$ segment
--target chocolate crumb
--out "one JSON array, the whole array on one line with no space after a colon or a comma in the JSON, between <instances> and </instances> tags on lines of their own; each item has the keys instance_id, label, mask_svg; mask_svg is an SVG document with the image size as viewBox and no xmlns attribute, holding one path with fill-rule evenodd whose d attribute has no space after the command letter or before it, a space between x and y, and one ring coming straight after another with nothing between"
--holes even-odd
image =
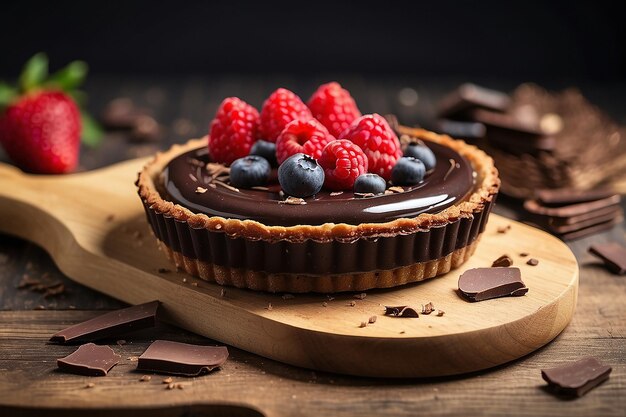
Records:
<instances>
[{"instance_id":1,"label":"chocolate crumb","mask_svg":"<svg viewBox=\"0 0 626 417\"><path fill-rule=\"evenodd\" d=\"M376 322L377 318L377 316L375 315L373 316L372 316L368 319L368 323L370 324L374 324Z\"/></svg>"},{"instance_id":2,"label":"chocolate crumb","mask_svg":"<svg viewBox=\"0 0 626 417\"><path fill-rule=\"evenodd\" d=\"M361 328L363 328L367 326L367 322L363 321L362 321L359 326Z\"/></svg>"},{"instance_id":3,"label":"chocolate crumb","mask_svg":"<svg viewBox=\"0 0 626 417\"><path fill-rule=\"evenodd\" d=\"M505 254L494 260L491 266L492 267L509 267L513 264L513 260L507 255Z\"/></svg>"},{"instance_id":4,"label":"chocolate crumb","mask_svg":"<svg viewBox=\"0 0 626 417\"><path fill-rule=\"evenodd\" d=\"M523 252L518 255L521 257L525 257L529 256L529 253Z\"/></svg>"},{"instance_id":5,"label":"chocolate crumb","mask_svg":"<svg viewBox=\"0 0 626 417\"><path fill-rule=\"evenodd\" d=\"M534 258L530 258L526 263L531 266L537 266L539 262L538 260Z\"/></svg>"},{"instance_id":6,"label":"chocolate crumb","mask_svg":"<svg viewBox=\"0 0 626 417\"><path fill-rule=\"evenodd\" d=\"M166 387L167 390L171 390L175 388L176 388L176 384L172 383L169 383Z\"/></svg>"},{"instance_id":7,"label":"chocolate crumb","mask_svg":"<svg viewBox=\"0 0 626 417\"><path fill-rule=\"evenodd\" d=\"M127 359L132 362L134 362L138 361L138 357L136 356L130 356L132 357L128 357Z\"/></svg>"},{"instance_id":8,"label":"chocolate crumb","mask_svg":"<svg viewBox=\"0 0 626 417\"><path fill-rule=\"evenodd\" d=\"M220 297L224 298L226 294L226 290L223 288L221 288L220 293Z\"/></svg>"},{"instance_id":9,"label":"chocolate crumb","mask_svg":"<svg viewBox=\"0 0 626 417\"><path fill-rule=\"evenodd\" d=\"M91 382L90 382L86 384L84 388L91 389L89 388L93 388L95 387L95 383Z\"/></svg>"},{"instance_id":10,"label":"chocolate crumb","mask_svg":"<svg viewBox=\"0 0 626 417\"><path fill-rule=\"evenodd\" d=\"M201 194L205 193L207 190L208 192L207 188L202 187L198 186L195 191L196 193Z\"/></svg>"},{"instance_id":11,"label":"chocolate crumb","mask_svg":"<svg viewBox=\"0 0 626 417\"><path fill-rule=\"evenodd\" d=\"M333 196L337 196L343 194L343 191L335 191L333 192L332 192L328 195Z\"/></svg>"},{"instance_id":12,"label":"chocolate crumb","mask_svg":"<svg viewBox=\"0 0 626 417\"><path fill-rule=\"evenodd\" d=\"M348 305L348 306L352 307L356 306L356 302L354 301L350 301Z\"/></svg>"},{"instance_id":13,"label":"chocolate crumb","mask_svg":"<svg viewBox=\"0 0 626 417\"><path fill-rule=\"evenodd\" d=\"M322 303L323 308L324 307L327 307L328 305L328 304L326 301Z\"/></svg>"},{"instance_id":14,"label":"chocolate crumb","mask_svg":"<svg viewBox=\"0 0 626 417\"><path fill-rule=\"evenodd\" d=\"M435 310L432 302L430 302L423 306L422 307L422 314L428 315L432 313Z\"/></svg>"},{"instance_id":15,"label":"chocolate crumb","mask_svg":"<svg viewBox=\"0 0 626 417\"><path fill-rule=\"evenodd\" d=\"M442 310L438 310L436 315L439 317L442 317L445 313L446 312Z\"/></svg>"},{"instance_id":16,"label":"chocolate crumb","mask_svg":"<svg viewBox=\"0 0 626 417\"><path fill-rule=\"evenodd\" d=\"M362 193L354 192L353 194L358 197L362 198L366 198L373 197L376 195L373 193Z\"/></svg>"},{"instance_id":17,"label":"chocolate crumb","mask_svg":"<svg viewBox=\"0 0 626 417\"><path fill-rule=\"evenodd\" d=\"M151 380L151 376L149 375L144 375L138 380L141 382L146 382Z\"/></svg>"},{"instance_id":18,"label":"chocolate crumb","mask_svg":"<svg viewBox=\"0 0 626 417\"><path fill-rule=\"evenodd\" d=\"M187 282L187 278L183 278L182 282L185 283Z\"/></svg>"},{"instance_id":19,"label":"chocolate crumb","mask_svg":"<svg viewBox=\"0 0 626 417\"><path fill-rule=\"evenodd\" d=\"M278 201L279 204L299 205L303 205L307 203L306 202L305 200L301 198L293 197L289 196L284 200Z\"/></svg>"},{"instance_id":20,"label":"chocolate crumb","mask_svg":"<svg viewBox=\"0 0 626 417\"><path fill-rule=\"evenodd\" d=\"M353 298L362 300L366 298L367 294L365 293L359 293L361 294L357 294L353 295Z\"/></svg>"},{"instance_id":21,"label":"chocolate crumb","mask_svg":"<svg viewBox=\"0 0 626 417\"><path fill-rule=\"evenodd\" d=\"M197 287L198 285L198 283L196 282L192 282L191 285Z\"/></svg>"},{"instance_id":22,"label":"chocolate crumb","mask_svg":"<svg viewBox=\"0 0 626 417\"><path fill-rule=\"evenodd\" d=\"M403 330L398 333L400 334L405 334L405 331Z\"/></svg>"},{"instance_id":23,"label":"chocolate crumb","mask_svg":"<svg viewBox=\"0 0 626 417\"><path fill-rule=\"evenodd\" d=\"M265 308L269 311L273 310L273 307L271 303L268 303L268 306Z\"/></svg>"},{"instance_id":24,"label":"chocolate crumb","mask_svg":"<svg viewBox=\"0 0 626 417\"><path fill-rule=\"evenodd\" d=\"M173 272L169 269L165 268L158 268L157 271L159 273L168 273Z\"/></svg>"},{"instance_id":25,"label":"chocolate crumb","mask_svg":"<svg viewBox=\"0 0 626 417\"><path fill-rule=\"evenodd\" d=\"M501 226L497 228L497 232L501 234L503 234L507 232L511 229L511 225L509 224L505 226Z\"/></svg>"},{"instance_id":26,"label":"chocolate crumb","mask_svg":"<svg viewBox=\"0 0 626 417\"><path fill-rule=\"evenodd\" d=\"M165 377L162 381L163 384L169 384L173 382L173 378L171 377L167 377L166 379Z\"/></svg>"},{"instance_id":27,"label":"chocolate crumb","mask_svg":"<svg viewBox=\"0 0 626 417\"><path fill-rule=\"evenodd\" d=\"M332 301L336 298L335 297L328 295L327 294L327 299L328 301Z\"/></svg>"},{"instance_id":28,"label":"chocolate crumb","mask_svg":"<svg viewBox=\"0 0 626 417\"><path fill-rule=\"evenodd\" d=\"M182 389L180 390L184 389L184 385L182 383L178 383L177 385L176 383L176 388L178 389Z\"/></svg>"},{"instance_id":29,"label":"chocolate crumb","mask_svg":"<svg viewBox=\"0 0 626 417\"><path fill-rule=\"evenodd\" d=\"M402 187L398 186L391 186L393 187L389 187L388 190L394 193L403 193L404 191L404 189Z\"/></svg>"},{"instance_id":30,"label":"chocolate crumb","mask_svg":"<svg viewBox=\"0 0 626 417\"><path fill-rule=\"evenodd\" d=\"M115 218L114 214L109 214L106 218L105 220L108 222L112 222Z\"/></svg>"},{"instance_id":31,"label":"chocolate crumb","mask_svg":"<svg viewBox=\"0 0 626 417\"><path fill-rule=\"evenodd\" d=\"M283 301L284 300L294 299L295 297L294 295L290 294L283 294L282 297Z\"/></svg>"}]
</instances>

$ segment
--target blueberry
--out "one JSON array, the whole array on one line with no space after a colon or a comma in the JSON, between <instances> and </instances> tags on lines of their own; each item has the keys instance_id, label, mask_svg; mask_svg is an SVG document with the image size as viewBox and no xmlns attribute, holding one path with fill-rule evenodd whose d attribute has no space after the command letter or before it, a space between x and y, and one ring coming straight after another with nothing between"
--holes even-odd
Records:
<instances>
[{"instance_id":1,"label":"blueberry","mask_svg":"<svg viewBox=\"0 0 626 417\"><path fill-rule=\"evenodd\" d=\"M278 168L278 180L284 192L291 196L303 198L314 195L319 192L323 185L325 176L324 172L315 159L302 153L297 153L284 161Z\"/></svg>"},{"instance_id":2,"label":"blueberry","mask_svg":"<svg viewBox=\"0 0 626 417\"><path fill-rule=\"evenodd\" d=\"M269 163L265 158L255 155L250 155L233 161L230 167L230 184L236 187L247 188L264 185L268 180L271 168Z\"/></svg>"},{"instance_id":3,"label":"blueberry","mask_svg":"<svg viewBox=\"0 0 626 417\"><path fill-rule=\"evenodd\" d=\"M391 173L391 179L394 185L413 185L417 184L423 180L426 170L424 163L420 160L412 157L401 157L396 163Z\"/></svg>"},{"instance_id":4,"label":"blueberry","mask_svg":"<svg viewBox=\"0 0 626 417\"><path fill-rule=\"evenodd\" d=\"M412 157L421 160L425 166L426 170L429 171L436 167L436 157L432 150L425 145L421 143L416 143L412 142L406 147L404 151L404 157Z\"/></svg>"},{"instance_id":5,"label":"blueberry","mask_svg":"<svg viewBox=\"0 0 626 417\"><path fill-rule=\"evenodd\" d=\"M376 174L370 173L366 173L358 176L355 181L353 189L355 193L366 193L381 194L385 192L386 188L386 182L383 178Z\"/></svg>"},{"instance_id":6,"label":"blueberry","mask_svg":"<svg viewBox=\"0 0 626 417\"><path fill-rule=\"evenodd\" d=\"M276 158L276 144L265 140L259 139L253 145L250 152L250 155L256 155L260 156L264 158L269 162L271 166L278 166Z\"/></svg>"}]
</instances>

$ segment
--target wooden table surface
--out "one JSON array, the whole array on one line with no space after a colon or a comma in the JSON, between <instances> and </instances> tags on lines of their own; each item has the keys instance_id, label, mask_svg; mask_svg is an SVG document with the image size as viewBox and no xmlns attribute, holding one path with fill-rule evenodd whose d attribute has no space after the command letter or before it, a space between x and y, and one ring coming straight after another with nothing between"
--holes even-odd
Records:
<instances>
[{"instance_id":1,"label":"wooden table surface","mask_svg":"<svg viewBox=\"0 0 626 417\"><path fill-rule=\"evenodd\" d=\"M155 375L150 382L138 382L142 374L131 371L137 363L130 359L140 354L156 338L193 342L211 343L196 335L165 324L127 337L127 343L120 346L111 341L113 348L122 353L122 362L105 378L91 378L61 373L55 370L55 359L71 352L73 347L46 344L50 335L72 323L79 322L107 310L123 307L123 303L73 283L62 274L43 250L30 243L10 236L0 235L0 414L5 415L86 415L85 408L98 408L91 415L120 415L197 416L201 415L286 416L330 415L337 416L398 415L581 416L625 416L626 402L626 278L610 274L587 250L590 244L612 240L626 243L626 227L622 224L610 231L569 243L580 264L580 284L578 306L572 322L561 335L545 347L515 362L479 373L448 378L400 380L358 378L310 371L285 365L233 348L229 360L222 370L202 377L177 380L184 384L184 389L166 390L161 377ZM203 134L217 106L224 96L237 95L258 106L269 92L279 86L285 86L307 97L320 82L336 78L350 89L364 112L397 113L401 122L409 124L423 121L432 115L433 104L443 93L456 85L458 80L416 80L406 77L379 79L334 76L307 78L218 76L213 77L161 78L111 77L93 78L87 86L91 101L88 107L97 114L111 98L125 96L151 109L164 128L163 138L155 142L133 143L123 133L109 133L99 148L82 150L81 169L92 169L121 160L150 154L186 138ZM562 400L545 391L539 370L587 355L592 355L614 368L610 380L584 397L576 400ZM621 123L626 123L626 86L593 85L583 87L584 93ZM44 293L18 288L24 274L53 283L62 282L66 288L62 294L46 297ZM500 197L496 212L515 219L520 215L518 202ZM511 89L515 83L476 80L493 87ZM399 93L406 87L414 89L419 98L416 104L405 100L413 95ZM15 409L10 404L31 403L31 409ZM46 409L63 398L64 409ZM95 382L94 388L84 388L88 382ZM554 87L567 86L561 82Z\"/></svg>"}]
</instances>

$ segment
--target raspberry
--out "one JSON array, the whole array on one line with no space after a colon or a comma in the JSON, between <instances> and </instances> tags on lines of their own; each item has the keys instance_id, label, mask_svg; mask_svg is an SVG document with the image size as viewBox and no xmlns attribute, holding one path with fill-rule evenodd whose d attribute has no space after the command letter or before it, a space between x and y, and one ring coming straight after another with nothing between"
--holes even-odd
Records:
<instances>
[{"instance_id":1,"label":"raspberry","mask_svg":"<svg viewBox=\"0 0 626 417\"><path fill-rule=\"evenodd\" d=\"M297 153L303 153L317 159L319 158L323 149L327 143L335 139L321 123L314 119L307 120L309 121L295 120L289 123L277 138L276 145L276 151L277 159L279 164L283 162L291 156Z\"/></svg>"},{"instance_id":2,"label":"raspberry","mask_svg":"<svg viewBox=\"0 0 626 417\"><path fill-rule=\"evenodd\" d=\"M392 170L396 162L402 155L402 151L397 137L384 118L376 113L369 115L365 115L355 120L350 127L343 132L340 137L350 140L359 146L367 156L369 165L369 172L377 174L386 180L390 180Z\"/></svg>"},{"instance_id":3,"label":"raspberry","mask_svg":"<svg viewBox=\"0 0 626 417\"><path fill-rule=\"evenodd\" d=\"M311 97L307 104L314 117L322 123L329 131L333 136L338 137L346 129L350 126L353 121L361 116L361 114L354 100L348 91L342 88L340 84L336 82L331 82L326 84L321 85Z\"/></svg>"},{"instance_id":4,"label":"raspberry","mask_svg":"<svg viewBox=\"0 0 626 417\"><path fill-rule=\"evenodd\" d=\"M313 118L310 111L298 96L288 90L283 88L279 88L271 94L263 104L260 117L259 138L272 142L275 142L277 138L288 123L297 119L306 121Z\"/></svg>"},{"instance_id":5,"label":"raspberry","mask_svg":"<svg viewBox=\"0 0 626 417\"><path fill-rule=\"evenodd\" d=\"M357 177L367 172L368 168L368 160L366 156L359 146L348 140L342 139L329 142L323 150L318 162L324 170L325 176L324 186L328 189L335 190L351 190Z\"/></svg>"},{"instance_id":6,"label":"raspberry","mask_svg":"<svg viewBox=\"0 0 626 417\"><path fill-rule=\"evenodd\" d=\"M210 128L210 133L208 146L211 159L215 162L226 164L230 164L235 160L248 155L257 135L259 120L259 114L256 109L237 97L230 97L223 100L219 107L215 117L211 123Z\"/></svg>"}]
</instances>

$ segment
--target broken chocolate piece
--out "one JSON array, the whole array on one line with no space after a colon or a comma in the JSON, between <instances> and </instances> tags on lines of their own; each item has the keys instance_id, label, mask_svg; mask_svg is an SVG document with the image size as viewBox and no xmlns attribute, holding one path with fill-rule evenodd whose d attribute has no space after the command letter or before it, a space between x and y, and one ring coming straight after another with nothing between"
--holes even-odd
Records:
<instances>
[{"instance_id":1,"label":"broken chocolate piece","mask_svg":"<svg viewBox=\"0 0 626 417\"><path fill-rule=\"evenodd\" d=\"M92 343L88 343L80 346L76 351L63 358L57 359L57 365L59 369L75 374L91 376L106 376L109 370L120 361L121 356L117 354L108 346L99 346Z\"/></svg>"},{"instance_id":2,"label":"broken chocolate piece","mask_svg":"<svg viewBox=\"0 0 626 417\"><path fill-rule=\"evenodd\" d=\"M494 267L509 267L513 264L513 260L509 256L505 254L494 260L491 266Z\"/></svg>"},{"instance_id":3,"label":"broken chocolate piece","mask_svg":"<svg viewBox=\"0 0 626 417\"><path fill-rule=\"evenodd\" d=\"M538 260L534 258L531 258L525 263L531 266L537 266L539 262Z\"/></svg>"},{"instance_id":4,"label":"broken chocolate piece","mask_svg":"<svg viewBox=\"0 0 626 417\"><path fill-rule=\"evenodd\" d=\"M541 190L536 193L536 196L540 203L547 205L566 205L604 199L615 195L614 191L603 189L595 189L583 191L573 189L561 188L559 189L547 189Z\"/></svg>"},{"instance_id":5,"label":"broken chocolate piece","mask_svg":"<svg viewBox=\"0 0 626 417\"><path fill-rule=\"evenodd\" d=\"M506 94L502 92L478 86L470 83L467 83L462 85L455 91L444 98L439 105L438 116L444 118L448 118L462 120L467 120L472 110L479 109L487 109L495 111L504 111L510 106L510 97Z\"/></svg>"},{"instance_id":6,"label":"broken chocolate piece","mask_svg":"<svg viewBox=\"0 0 626 417\"><path fill-rule=\"evenodd\" d=\"M384 315L389 316L397 317L412 318L419 318L419 313L415 308L407 306L385 306L385 310Z\"/></svg>"},{"instance_id":7,"label":"broken chocolate piece","mask_svg":"<svg viewBox=\"0 0 626 417\"><path fill-rule=\"evenodd\" d=\"M524 295L528 290L521 278L521 274L519 268L476 268L465 271L460 277L458 283L458 288L461 294L470 301L481 301L493 298Z\"/></svg>"},{"instance_id":8,"label":"broken chocolate piece","mask_svg":"<svg viewBox=\"0 0 626 417\"><path fill-rule=\"evenodd\" d=\"M148 371L187 376L196 376L203 373L207 373L220 366L227 360L229 354L228 349L224 346L202 346L162 340L155 340L139 358L138 363L137 370Z\"/></svg>"},{"instance_id":9,"label":"broken chocolate piece","mask_svg":"<svg viewBox=\"0 0 626 417\"><path fill-rule=\"evenodd\" d=\"M119 310L113 311L67 328L53 335L50 340L55 342L64 343L82 341L93 341L110 337L114 337L129 331L147 328L154 327L156 321L156 317L159 301L153 301L151 302L134 306Z\"/></svg>"},{"instance_id":10,"label":"broken chocolate piece","mask_svg":"<svg viewBox=\"0 0 626 417\"><path fill-rule=\"evenodd\" d=\"M431 314L435 309L434 306L432 302L430 302L423 306L422 307L422 314L427 315Z\"/></svg>"},{"instance_id":11,"label":"broken chocolate piece","mask_svg":"<svg viewBox=\"0 0 626 417\"><path fill-rule=\"evenodd\" d=\"M555 393L563 395L580 397L609 378L612 368L602 364L592 357L586 357L575 362L554 368L541 370L542 378L550 385L548 385Z\"/></svg>"},{"instance_id":12,"label":"broken chocolate piece","mask_svg":"<svg viewBox=\"0 0 626 417\"><path fill-rule=\"evenodd\" d=\"M610 271L616 274L621 275L626 274L626 248L615 242L608 242L610 243L596 244L592 245L589 249L589 252L598 257L602 260Z\"/></svg>"}]
</instances>

